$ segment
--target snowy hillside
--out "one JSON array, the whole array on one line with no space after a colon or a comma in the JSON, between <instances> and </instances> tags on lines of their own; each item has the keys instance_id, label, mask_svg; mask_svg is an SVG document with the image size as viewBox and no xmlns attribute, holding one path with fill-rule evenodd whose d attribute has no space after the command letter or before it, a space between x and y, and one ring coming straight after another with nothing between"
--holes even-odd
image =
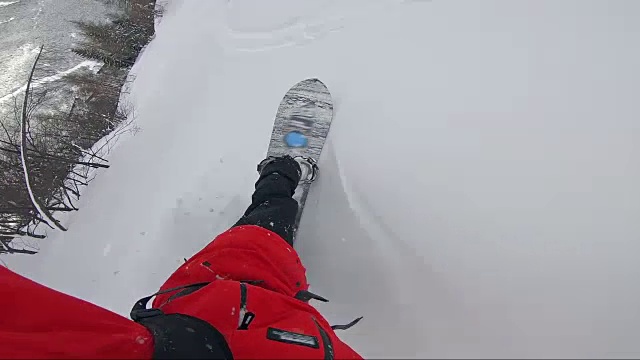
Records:
<instances>
[{"instance_id":1,"label":"snowy hillside","mask_svg":"<svg viewBox=\"0 0 640 360\"><path fill-rule=\"evenodd\" d=\"M68 233L51 233L37 256L4 258L13 269L47 285L126 315L136 299L155 291L180 263L233 223L248 204L256 174L255 165L264 157L278 103L288 87L307 77L318 77L332 90L336 116L320 162L321 174L310 195L296 245L306 266L313 291L332 300L318 306L331 322L345 323L362 314L365 320L340 336L366 357L640 357L640 139L640 70L640 1L324 1L172 0L153 40L134 69L137 75L132 95L141 132L122 140L110 155L112 167L99 175L81 197L80 211L65 221Z\"/></svg>"}]
</instances>

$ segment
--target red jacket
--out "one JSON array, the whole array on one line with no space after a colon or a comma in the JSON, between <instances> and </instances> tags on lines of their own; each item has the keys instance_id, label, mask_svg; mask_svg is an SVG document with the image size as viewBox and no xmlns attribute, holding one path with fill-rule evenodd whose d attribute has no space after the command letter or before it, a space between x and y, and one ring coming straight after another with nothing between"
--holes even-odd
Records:
<instances>
[{"instance_id":1,"label":"red jacket","mask_svg":"<svg viewBox=\"0 0 640 360\"><path fill-rule=\"evenodd\" d=\"M157 296L152 305L166 314L184 314L203 320L213 326L223 335L234 358L313 358L360 359L359 355L339 339L322 315L306 302L296 299L308 289L305 270L295 250L275 233L256 226L239 226L226 231L175 271L160 289L165 290L197 283L209 283L193 292L176 298L180 290L172 291ZM0 272L1 291L0 308L5 309L0 320L0 356L5 357L50 357L103 358L151 358L153 354L153 337L144 326L91 304L44 287L2 268Z\"/></svg>"}]
</instances>

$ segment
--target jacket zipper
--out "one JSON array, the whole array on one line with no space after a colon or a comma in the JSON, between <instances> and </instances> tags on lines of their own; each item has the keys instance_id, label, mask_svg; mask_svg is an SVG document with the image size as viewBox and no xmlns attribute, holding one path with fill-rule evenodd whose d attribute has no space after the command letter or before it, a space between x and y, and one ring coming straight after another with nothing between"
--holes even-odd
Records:
<instances>
[{"instance_id":1,"label":"jacket zipper","mask_svg":"<svg viewBox=\"0 0 640 360\"><path fill-rule=\"evenodd\" d=\"M238 330L248 330L249 325L253 320L255 318L255 314L247 310L247 288L245 283L240 283L240 305L238 325Z\"/></svg>"},{"instance_id":2,"label":"jacket zipper","mask_svg":"<svg viewBox=\"0 0 640 360\"><path fill-rule=\"evenodd\" d=\"M332 342L329 336L326 331L322 328L315 318L313 318L313 320L317 327L320 333L322 339L324 351L324 359L327 360L333 360L334 358L334 351Z\"/></svg>"}]
</instances>

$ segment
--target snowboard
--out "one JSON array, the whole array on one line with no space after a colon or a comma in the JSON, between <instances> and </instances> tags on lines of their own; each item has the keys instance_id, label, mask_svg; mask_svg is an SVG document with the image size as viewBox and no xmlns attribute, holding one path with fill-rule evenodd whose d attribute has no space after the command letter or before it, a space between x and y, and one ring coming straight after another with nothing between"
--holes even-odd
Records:
<instances>
[{"instance_id":1,"label":"snowboard","mask_svg":"<svg viewBox=\"0 0 640 360\"><path fill-rule=\"evenodd\" d=\"M316 161L318 161L331 125L333 114L333 105L330 92L324 83L314 77L297 83L287 91L279 105L275 118L273 130L270 141L267 156L281 156L285 155L310 157ZM293 197L299 204L299 209L295 220L294 233L295 238L311 184L310 182L302 182L298 186Z\"/></svg>"}]
</instances>

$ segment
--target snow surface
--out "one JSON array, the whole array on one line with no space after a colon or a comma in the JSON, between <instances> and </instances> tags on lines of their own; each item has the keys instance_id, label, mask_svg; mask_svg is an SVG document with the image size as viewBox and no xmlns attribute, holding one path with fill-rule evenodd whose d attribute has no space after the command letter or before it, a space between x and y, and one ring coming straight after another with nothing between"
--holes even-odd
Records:
<instances>
[{"instance_id":1,"label":"snow surface","mask_svg":"<svg viewBox=\"0 0 640 360\"><path fill-rule=\"evenodd\" d=\"M19 0L15 1L3 2L0 2L0 7L3 7L11 5L19 2Z\"/></svg>"},{"instance_id":2,"label":"snow surface","mask_svg":"<svg viewBox=\"0 0 640 360\"><path fill-rule=\"evenodd\" d=\"M332 301L317 305L332 323L345 323L362 314L365 320L340 336L366 357L640 357L640 189L640 128L639 123L640 1L323 1L173 0L152 42L136 65L132 96L141 132L123 138L110 155L111 168L100 172L81 198L80 211L65 219L69 232L53 232L42 244L41 255L5 258L10 267L38 281L126 315L135 300L155 291L177 266L231 225L247 206L255 177L255 165L265 154L277 105L288 87L307 77L318 77L329 86L335 101L335 120L319 165L322 172L309 197L297 244L314 291Z\"/></svg>"},{"instance_id":3,"label":"snow surface","mask_svg":"<svg viewBox=\"0 0 640 360\"><path fill-rule=\"evenodd\" d=\"M95 61L91 61L87 60L80 63L71 68L64 71L59 72L53 75L41 78L36 80L31 84L31 88L34 89L38 88L44 85L61 79L68 75L72 74L78 70L83 68L87 68L91 71L96 71L103 65ZM26 84L11 92L4 96L0 97L0 104L5 101L13 100L17 97L25 92L26 88Z\"/></svg>"}]
</instances>

